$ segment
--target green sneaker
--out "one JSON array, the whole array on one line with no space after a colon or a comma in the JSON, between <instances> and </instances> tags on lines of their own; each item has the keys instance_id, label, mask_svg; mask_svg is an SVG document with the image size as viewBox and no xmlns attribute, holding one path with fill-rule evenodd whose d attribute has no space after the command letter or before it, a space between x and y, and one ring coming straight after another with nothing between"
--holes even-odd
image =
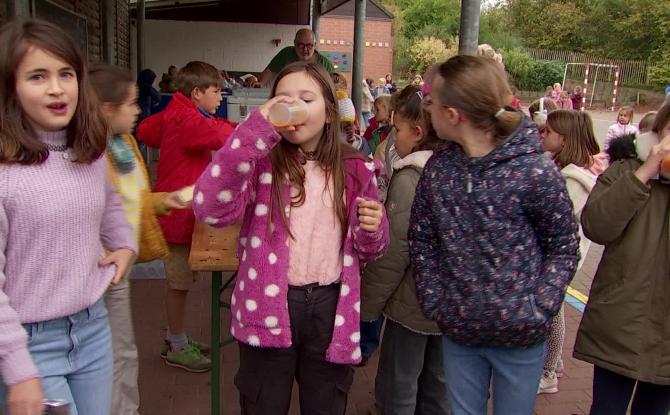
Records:
<instances>
[{"instance_id":1,"label":"green sneaker","mask_svg":"<svg viewBox=\"0 0 670 415\"><path fill-rule=\"evenodd\" d=\"M188 344L193 346L197 348L205 356L209 355L211 349L209 344L199 342L187 335ZM161 358L166 359L168 351L170 350L170 344L168 340L164 340L161 350L160 354Z\"/></svg>"},{"instance_id":2,"label":"green sneaker","mask_svg":"<svg viewBox=\"0 0 670 415\"><path fill-rule=\"evenodd\" d=\"M178 367L190 372L194 372L198 373L203 372L208 372L211 368L211 360L203 355L198 348L190 344L188 344L183 350L176 352L168 351L165 361L167 365Z\"/></svg>"}]
</instances>

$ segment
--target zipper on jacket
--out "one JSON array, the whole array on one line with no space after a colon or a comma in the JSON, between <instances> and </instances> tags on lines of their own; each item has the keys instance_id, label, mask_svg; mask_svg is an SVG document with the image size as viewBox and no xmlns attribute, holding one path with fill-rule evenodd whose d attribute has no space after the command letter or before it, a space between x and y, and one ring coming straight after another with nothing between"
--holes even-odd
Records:
<instances>
[{"instance_id":1,"label":"zipper on jacket","mask_svg":"<svg viewBox=\"0 0 670 415\"><path fill-rule=\"evenodd\" d=\"M472 193L472 177L470 173L468 173L467 178L466 189L467 193Z\"/></svg>"}]
</instances>

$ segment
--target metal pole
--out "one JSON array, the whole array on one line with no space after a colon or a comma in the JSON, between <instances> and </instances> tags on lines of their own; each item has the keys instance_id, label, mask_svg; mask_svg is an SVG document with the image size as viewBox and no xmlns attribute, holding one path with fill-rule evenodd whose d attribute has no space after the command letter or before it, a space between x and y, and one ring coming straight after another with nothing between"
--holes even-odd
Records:
<instances>
[{"instance_id":1,"label":"metal pole","mask_svg":"<svg viewBox=\"0 0 670 415\"><path fill-rule=\"evenodd\" d=\"M459 54L472 55L477 55L479 30L480 8L480 0L462 0L461 3L460 29L459 38Z\"/></svg>"},{"instance_id":2,"label":"metal pole","mask_svg":"<svg viewBox=\"0 0 670 415\"><path fill-rule=\"evenodd\" d=\"M103 35L104 42L103 45L103 57L105 62L109 64L115 64L115 40L116 14L115 5L113 0L103 0L103 14L104 18Z\"/></svg>"},{"instance_id":3,"label":"metal pole","mask_svg":"<svg viewBox=\"0 0 670 415\"><path fill-rule=\"evenodd\" d=\"M356 109L359 120L362 120L361 108L362 96L362 86L363 72L364 56L365 34L366 6L367 0L355 0L354 33L353 63L352 80L352 100Z\"/></svg>"},{"instance_id":4,"label":"metal pole","mask_svg":"<svg viewBox=\"0 0 670 415\"><path fill-rule=\"evenodd\" d=\"M26 17L30 16L30 0L11 0L6 4L8 16L11 18Z\"/></svg>"},{"instance_id":5,"label":"metal pole","mask_svg":"<svg viewBox=\"0 0 670 415\"><path fill-rule=\"evenodd\" d=\"M144 69L145 69L145 0L137 0L137 69L138 73Z\"/></svg>"},{"instance_id":6,"label":"metal pole","mask_svg":"<svg viewBox=\"0 0 670 415\"><path fill-rule=\"evenodd\" d=\"M320 28L321 6L321 0L312 0L312 30L314 33L315 39L315 43L316 41L318 47L320 37L319 34Z\"/></svg>"},{"instance_id":7,"label":"metal pole","mask_svg":"<svg viewBox=\"0 0 670 415\"><path fill-rule=\"evenodd\" d=\"M598 74L600 67L600 65L595 65L596 67L596 69L594 77L594 81L593 83L591 96L589 106L592 108L594 95L596 91L596 87L598 78Z\"/></svg>"}]
</instances>

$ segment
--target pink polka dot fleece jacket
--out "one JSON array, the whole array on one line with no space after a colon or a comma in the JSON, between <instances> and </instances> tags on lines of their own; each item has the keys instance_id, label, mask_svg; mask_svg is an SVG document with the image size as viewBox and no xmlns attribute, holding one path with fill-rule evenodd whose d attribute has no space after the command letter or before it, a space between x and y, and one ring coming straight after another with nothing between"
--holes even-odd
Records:
<instances>
[{"instance_id":1,"label":"pink polka dot fleece jacket","mask_svg":"<svg viewBox=\"0 0 670 415\"><path fill-rule=\"evenodd\" d=\"M290 208L270 209L272 174L269 152L282 138L257 110L240 124L196 183L194 205L195 217L213 226L222 227L238 222L243 218L238 249L240 261L235 289L231 298L231 334L238 340L252 346L271 348L287 348L291 346L291 331L287 300L289 251L288 244L289 233L282 223L280 215L290 216ZM345 180L346 204L348 208L349 228L343 243L343 267L341 277L341 293L336 312L333 336L326 354L326 360L340 364L355 364L361 361L359 322L360 316L360 261L370 261L382 255L388 246L389 234L386 213L378 232L370 233L360 229L355 201L356 196L379 201L376 176L381 173L381 164L356 158L345 159L347 173ZM289 200L289 184L283 188L284 200Z\"/></svg>"}]
</instances>

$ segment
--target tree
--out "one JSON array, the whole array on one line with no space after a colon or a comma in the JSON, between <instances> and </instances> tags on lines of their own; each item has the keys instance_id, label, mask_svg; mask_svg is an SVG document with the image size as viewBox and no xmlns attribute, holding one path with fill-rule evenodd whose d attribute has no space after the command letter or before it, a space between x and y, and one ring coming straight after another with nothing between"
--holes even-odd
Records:
<instances>
[{"instance_id":1,"label":"tree","mask_svg":"<svg viewBox=\"0 0 670 415\"><path fill-rule=\"evenodd\" d=\"M411 47L408 51L408 68L410 74L424 74L429 67L435 63L443 61L450 57L455 56L458 52L458 47L454 38L448 46L440 39L433 37L424 37L416 39L413 43Z\"/></svg>"},{"instance_id":2,"label":"tree","mask_svg":"<svg viewBox=\"0 0 670 415\"><path fill-rule=\"evenodd\" d=\"M460 0L415 0L408 3L407 7L403 10L403 24L402 33L404 37L411 40L424 37L434 37L448 43L450 38L457 34L460 26Z\"/></svg>"}]
</instances>

